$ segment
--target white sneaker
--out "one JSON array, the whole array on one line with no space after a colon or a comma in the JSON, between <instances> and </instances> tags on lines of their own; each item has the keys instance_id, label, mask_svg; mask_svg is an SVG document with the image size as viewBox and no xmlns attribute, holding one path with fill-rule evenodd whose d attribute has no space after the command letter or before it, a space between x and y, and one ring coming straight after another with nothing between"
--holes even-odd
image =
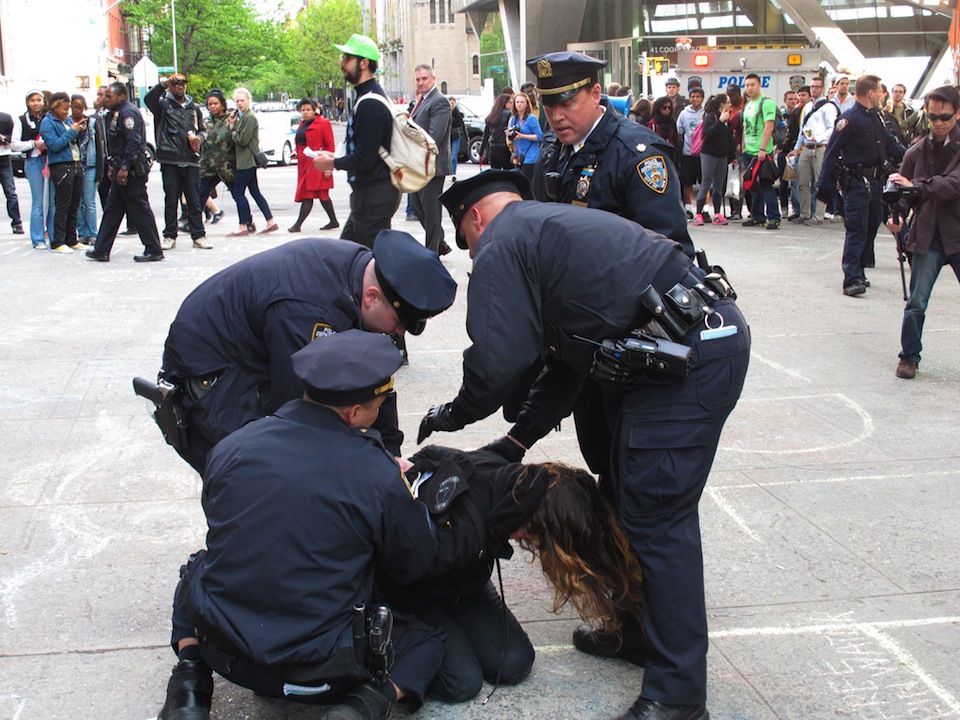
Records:
<instances>
[{"instance_id":1,"label":"white sneaker","mask_svg":"<svg viewBox=\"0 0 960 720\"><path fill-rule=\"evenodd\" d=\"M56 247L51 247L51 251L62 254L71 254L75 251L66 245L61 245Z\"/></svg>"},{"instance_id":2,"label":"white sneaker","mask_svg":"<svg viewBox=\"0 0 960 720\"><path fill-rule=\"evenodd\" d=\"M832 220L834 216L833 214L829 212L825 212L824 215L824 219L827 220Z\"/></svg>"},{"instance_id":3,"label":"white sneaker","mask_svg":"<svg viewBox=\"0 0 960 720\"><path fill-rule=\"evenodd\" d=\"M193 247L200 249L211 249L214 247L203 237L199 237L193 240Z\"/></svg>"},{"instance_id":4,"label":"white sneaker","mask_svg":"<svg viewBox=\"0 0 960 720\"><path fill-rule=\"evenodd\" d=\"M161 248L165 251L174 249L176 246L176 239L165 237L161 239Z\"/></svg>"}]
</instances>

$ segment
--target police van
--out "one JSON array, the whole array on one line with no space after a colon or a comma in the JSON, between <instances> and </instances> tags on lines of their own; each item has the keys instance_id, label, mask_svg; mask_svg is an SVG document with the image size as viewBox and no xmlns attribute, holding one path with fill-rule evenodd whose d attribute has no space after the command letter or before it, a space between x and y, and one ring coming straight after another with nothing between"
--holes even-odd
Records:
<instances>
[{"instance_id":1,"label":"police van","mask_svg":"<svg viewBox=\"0 0 960 720\"><path fill-rule=\"evenodd\" d=\"M764 96L775 99L778 105L782 105L784 93L809 84L814 77L821 73L821 59L818 49L801 46L721 46L678 51L675 72L681 83L681 93L685 94L690 87L701 84L707 97L721 92L726 93L729 85L736 84L742 89L747 75L755 74L760 77L761 91Z\"/></svg>"}]
</instances>

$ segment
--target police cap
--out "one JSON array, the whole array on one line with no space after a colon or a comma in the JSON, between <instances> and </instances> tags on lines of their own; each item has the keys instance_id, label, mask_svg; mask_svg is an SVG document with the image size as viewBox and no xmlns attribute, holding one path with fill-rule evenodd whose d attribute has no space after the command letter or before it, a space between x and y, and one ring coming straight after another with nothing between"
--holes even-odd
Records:
<instances>
[{"instance_id":1,"label":"police cap","mask_svg":"<svg viewBox=\"0 0 960 720\"><path fill-rule=\"evenodd\" d=\"M393 391L393 375L402 363L402 356L390 338L380 333L367 332L357 329L350 329L342 332L320 337L292 355L293 370L303 383L308 396L317 403L334 406L345 406L363 403Z\"/></svg>"},{"instance_id":2,"label":"police cap","mask_svg":"<svg viewBox=\"0 0 960 720\"><path fill-rule=\"evenodd\" d=\"M396 311L401 325L411 334L418 335L423 332L427 319L436 315L450 307L455 299L457 285L439 259L437 253L426 248L409 234L398 230L385 229L379 232L374 242L373 253L375 260L374 268L378 282L386 298Z\"/></svg>"},{"instance_id":3,"label":"police cap","mask_svg":"<svg viewBox=\"0 0 960 720\"><path fill-rule=\"evenodd\" d=\"M457 182L439 197L440 202L446 207L457 230L457 245L462 249L468 249L459 232L460 221L471 206L488 195L498 192L510 192L519 194L525 199L531 199L529 180L518 170L497 170L491 169L480 173L468 179Z\"/></svg>"},{"instance_id":4,"label":"police cap","mask_svg":"<svg viewBox=\"0 0 960 720\"><path fill-rule=\"evenodd\" d=\"M526 61L527 66L537 79L537 90L542 103L548 105L560 104L572 97L583 87L591 87L598 82L598 71L607 65L607 61L597 59L578 52L570 51L561 51L533 57Z\"/></svg>"}]
</instances>

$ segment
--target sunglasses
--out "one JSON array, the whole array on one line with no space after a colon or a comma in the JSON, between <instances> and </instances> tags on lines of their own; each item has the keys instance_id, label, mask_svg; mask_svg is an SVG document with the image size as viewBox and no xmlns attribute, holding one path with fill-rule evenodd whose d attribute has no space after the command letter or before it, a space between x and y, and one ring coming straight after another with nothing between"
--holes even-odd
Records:
<instances>
[{"instance_id":1,"label":"sunglasses","mask_svg":"<svg viewBox=\"0 0 960 720\"><path fill-rule=\"evenodd\" d=\"M188 83L184 80L174 80L169 83L172 85L182 85L184 86Z\"/></svg>"},{"instance_id":2,"label":"sunglasses","mask_svg":"<svg viewBox=\"0 0 960 720\"><path fill-rule=\"evenodd\" d=\"M944 122L948 122L956 116L955 112L951 113L937 114L932 114L928 113L927 117L931 122L935 121Z\"/></svg>"},{"instance_id":3,"label":"sunglasses","mask_svg":"<svg viewBox=\"0 0 960 720\"><path fill-rule=\"evenodd\" d=\"M672 110L672 106L668 105L665 105L661 107L662 112L664 110Z\"/></svg>"}]
</instances>

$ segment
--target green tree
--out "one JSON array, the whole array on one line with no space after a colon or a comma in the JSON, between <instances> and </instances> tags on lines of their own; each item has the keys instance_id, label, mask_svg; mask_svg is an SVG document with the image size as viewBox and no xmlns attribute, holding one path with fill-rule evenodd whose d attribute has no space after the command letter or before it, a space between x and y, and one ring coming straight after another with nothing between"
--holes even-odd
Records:
<instances>
[{"instance_id":1,"label":"green tree","mask_svg":"<svg viewBox=\"0 0 960 720\"><path fill-rule=\"evenodd\" d=\"M331 82L335 88L343 86L343 77L339 65L340 52L334 48L333 44L344 44L353 33L362 33L362 13L358 0L325 0L318 3L311 3L285 28L283 45L286 51L285 69L290 81L288 90L295 95L323 95Z\"/></svg>"},{"instance_id":2,"label":"green tree","mask_svg":"<svg viewBox=\"0 0 960 720\"><path fill-rule=\"evenodd\" d=\"M509 70L506 53L502 25L499 13L489 13L480 36L481 62L481 79L492 78L494 86L494 94L499 93L500 89L509 84Z\"/></svg>"},{"instance_id":3,"label":"green tree","mask_svg":"<svg viewBox=\"0 0 960 720\"><path fill-rule=\"evenodd\" d=\"M250 84L275 70L279 61L273 49L280 45L280 26L272 20L260 18L246 0L175 0L178 65L178 70L188 76L192 93L197 95L215 85L228 91L235 86ZM149 35L149 56L158 65L173 65L171 3L167 0L127 0L122 7L132 25L148 30Z\"/></svg>"}]
</instances>

